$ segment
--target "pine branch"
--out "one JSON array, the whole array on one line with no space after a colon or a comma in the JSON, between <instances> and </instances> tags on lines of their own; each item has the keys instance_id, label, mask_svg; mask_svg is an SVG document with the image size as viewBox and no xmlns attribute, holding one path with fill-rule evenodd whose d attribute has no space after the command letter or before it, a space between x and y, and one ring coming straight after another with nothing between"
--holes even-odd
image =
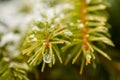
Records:
<instances>
[{"instance_id":1,"label":"pine branch","mask_svg":"<svg viewBox=\"0 0 120 80\"><path fill-rule=\"evenodd\" d=\"M72 34L67 28L67 27L63 25L62 27L61 24L61 23L63 19L57 22L58 23L56 23L53 18L52 21L48 23L49 22L45 22L39 21L41 22L35 22L34 27L33 25L32 31L31 29L28 33L27 39L26 37L25 45L23 45L27 48L23 51L23 54L28 56L28 61L26 62L28 62L30 66L36 66L42 63L43 63L41 70L43 73L45 66L46 63L47 65L48 63L49 67L53 67L51 66L54 65L56 60L55 61L55 56L57 56L61 64L62 62L63 64L62 59L60 55L61 55L60 45L66 45L70 44L69 37L67 37L72 35ZM54 24L54 28L53 26Z\"/></svg>"},{"instance_id":2,"label":"pine branch","mask_svg":"<svg viewBox=\"0 0 120 80\"><path fill-rule=\"evenodd\" d=\"M96 57L94 53L98 52L99 53L109 60L111 60L111 58L103 51L97 47L99 44L100 43L104 45L106 44L110 46L114 46L114 45L110 39L108 38L110 38L107 25L108 24L107 22L108 18L106 10L107 6L104 2L103 0L90 0L89 2L86 0L75 0L74 2L72 1L70 2L72 7L73 8L68 9L68 7L65 12L63 13L65 13L67 17L65 17L56 22L56 17L57 19L58 15L54 17L51 21L47 21L46 17L45 19L46 19L45 23L44 21L40 21L36 22L32 25L32 29L29 31L27 36L26 37L25 43L24 45L25 49L23 52L23 54L27 56L29 65L34 66L36 66L42 63L43 64L41 70L43 73L46 64L48 64L50 68L51 66L55 64L55 56L57 56L59 60L60 63L63 63L62 59L60 55L63 52L67 52L67 50L70 50L70 52L67 57L65 63L66 65L72 58L72 64L74 64L80 56L81 58L82 56L81 64L80 73L81 75L85 64L87 65L91 63ZM74 4L71 3L73 2Z\"/></svg>"},{"instance_id":3,"label":"pine branch","mask_svg":"<svg viewBox=\"0 0 120 80\"><path fill-rule=\"evenodd\" d=\"M0 80L30 80L27 78L27 74L26 70L27 72L29 68L27 64L23 62L23 63L15 61L13 61L9 58L7 57L5 57L1 59L0 64L1 65L0 68L0 77L1 75Z\"/></svg>"},{"instance_id":4,"label":"pine branch","mask_svg":"<svg viewBox=\"0 0 120 80\"><path fill-rule=\"evenodd\" d=\"M108 17L103 13L106 11L107 5L104 4L104 1L100 0L100 1L95 0L91 0L88 2L85 1L87 0L80 0L82 1L75 0L77 1L81 4L75 4L75 8L73 9L74 11L70 13L76 13L76 16L77 18L74 18L75 16L71 16L77 21L79 22L72 23L74 24L71 26L75 28L73 29L72 27L71 29L73 33L73 38L74 36L73 42L70 43L76 43L76 40L80 42L81 42L81 43L74 45L75 46L73 47L79 46L77 45L81 45L81 47L76 47L80 49L78 49L75 53L73 52L74 50L69 54L68 53L67 64L73 57L73 59L72 63L74 64L81 55L82 57L81 67L80 74L81 74L83 70L83 66L84 66L86 62L86 66L87 65L91 63L91 60L97 59L96 58L94 54L96 52L100 53L102 55L109 60L111 60L111 59L105 52L98 48L97 47L97 46L99 42L103 44L108 44L106 45L114 46L113 42L110 40L108 35L109 35L108 31L107 22ZM68 49L65 50L69 50L70 44L68 48ZM83 53L83 56L80 54ZM71 57L68 56L71 54ZM80 11L77 10L80 9ZM72 47L73 45L71 45ZM81 15L78 15L79 14ZM95 43L97 44L94 44Z\"/></svg>"}]
</instances>

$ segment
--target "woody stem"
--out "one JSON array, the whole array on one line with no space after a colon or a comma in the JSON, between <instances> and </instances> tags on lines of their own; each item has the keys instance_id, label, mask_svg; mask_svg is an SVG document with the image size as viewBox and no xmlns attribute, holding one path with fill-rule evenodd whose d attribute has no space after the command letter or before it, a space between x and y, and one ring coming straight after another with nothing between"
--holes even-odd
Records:
<instances>
[{"instance_id":1,"label":"woody stem","mask_svg":"<svg viewBox=\"0 0 120 80\"><path fill-rule=\"evenodd\" d=\"M86 51L87 49L88 51L89 46L88 48L87 41L87 32L86 21L85 17L86 19L86 9L87 11L86 6L86 0L82 0L81 9L82 7L81 12L81 17L83 25L84 25L83 30L82 37L83 41L83 45Z\"/></svg>"}]
</instances>

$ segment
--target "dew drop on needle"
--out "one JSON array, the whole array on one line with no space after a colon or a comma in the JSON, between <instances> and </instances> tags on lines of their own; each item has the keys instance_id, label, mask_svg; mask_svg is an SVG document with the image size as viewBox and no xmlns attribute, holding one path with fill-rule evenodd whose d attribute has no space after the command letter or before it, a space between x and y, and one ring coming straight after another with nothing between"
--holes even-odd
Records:
<instances>
[{"instance_id":1,"label":"dew drop on needle","mask_svg":"<svg viewBox=\"0 0 120 80\"><path fill-rule=\"evenodd\" d=\"M52 54L48 54L46 53L44 54L43 55L43 61L46 63L51 63L52 56L50 55Z\"/></svg>"}]
</instances>

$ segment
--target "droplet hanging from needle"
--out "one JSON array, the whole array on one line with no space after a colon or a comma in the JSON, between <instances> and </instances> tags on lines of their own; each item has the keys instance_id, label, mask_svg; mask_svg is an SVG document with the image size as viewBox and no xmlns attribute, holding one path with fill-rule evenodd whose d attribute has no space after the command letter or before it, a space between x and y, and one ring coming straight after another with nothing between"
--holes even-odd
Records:
<instances>
[{"instance_id":1,"label":"droplet hanging from needle","mask_svg":"<svg viewBox=\"0 0 120 80\"><path fill-rule=\"evenodd\" d=\"M92 58L90 54L86 54L86 62L90 64L91 62L91 58Z\"/></svg>"},{"instance_id":2,"label":"droplet hanging from needle","mask_svg":"<svg viewBox=\"0 0 120 80\"><path fill-rule=\"evenodd\" d=\"M52 56L50 55L52 54L48 54L46 53L44 54L43 55L43 61L46 63L51 63Z\"/></svg>"}]
</instances>

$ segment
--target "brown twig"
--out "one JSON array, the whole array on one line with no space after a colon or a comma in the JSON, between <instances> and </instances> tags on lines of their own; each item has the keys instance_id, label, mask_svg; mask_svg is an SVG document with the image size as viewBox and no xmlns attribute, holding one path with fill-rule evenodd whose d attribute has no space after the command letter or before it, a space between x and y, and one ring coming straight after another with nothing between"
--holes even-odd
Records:
<instances>
[{"instance_id":1,"label":"brown twig","mask_svg":"<svg viewBox=\"0 0 120 80\"><path fill-rule=\"evenodd\" d=\"M81 9L82 7L81 12L82 16L81 17L83 25L84 25L83 30L82 36L83 40L83 45L86 51L87 49L88 51L89 46L88 48L87 39L87 30L88 32L86 25L86 18L85 20L86 14L86 9L87 11L86 6L86 0L82 0Z\"/></svg>"}]
</instances>

